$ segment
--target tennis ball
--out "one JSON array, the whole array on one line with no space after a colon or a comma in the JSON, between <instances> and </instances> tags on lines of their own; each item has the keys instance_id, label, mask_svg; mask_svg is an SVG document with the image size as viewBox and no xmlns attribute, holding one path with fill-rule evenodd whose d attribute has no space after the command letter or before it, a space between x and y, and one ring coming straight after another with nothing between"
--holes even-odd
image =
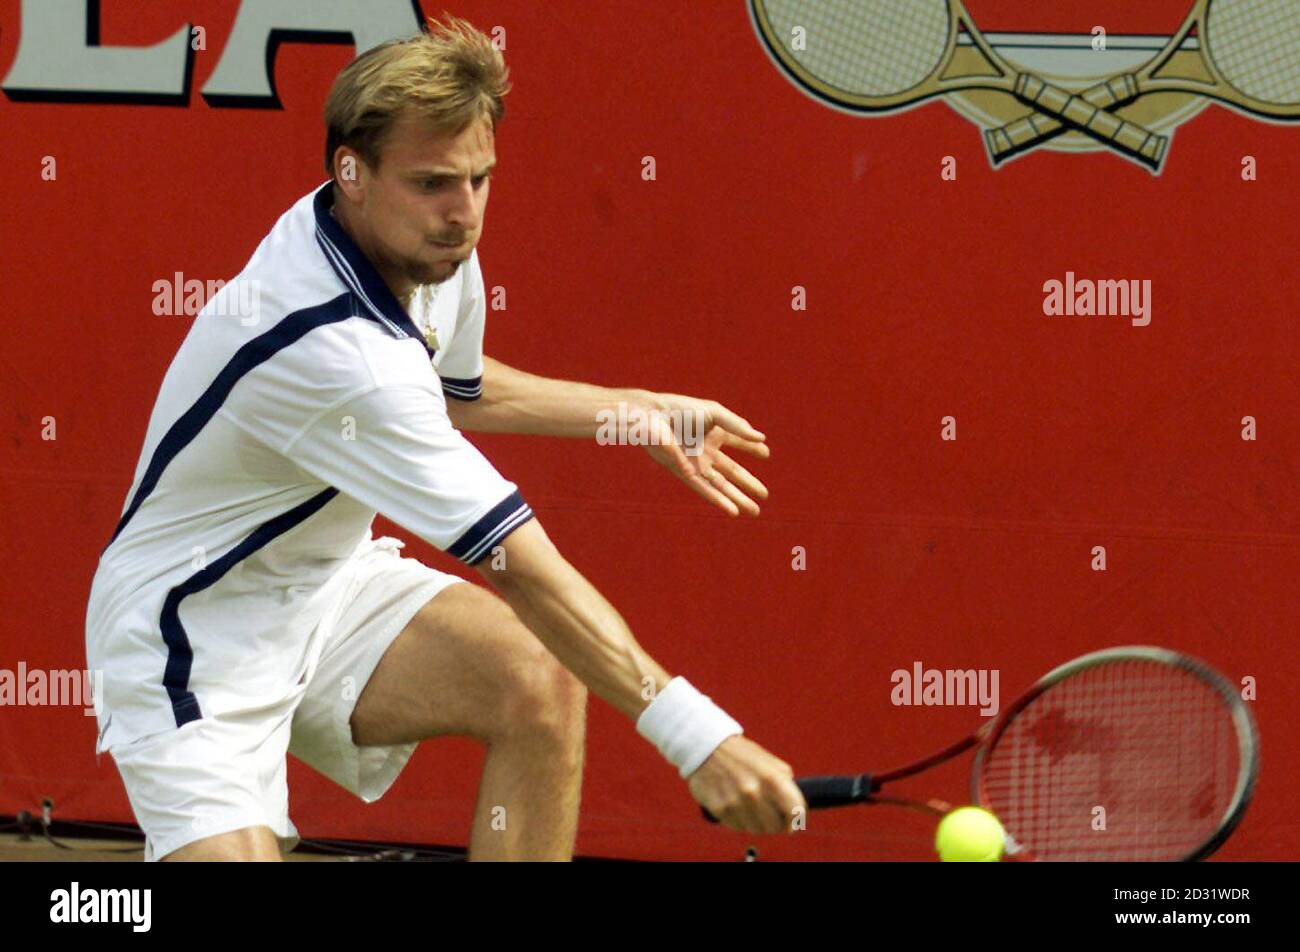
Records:
<instances>
[{"instance_id":1,"label":"tennis ball","mask_svg":"<svg viewBox=\"0 0 1300 952\"><path fill-rule=\"evenodd\" d=\"M935 848L943 862L997 862L1001 858L1005 843L1005 835L1001 825L993 814L979 807L965 806L949 812L941 821L936 832Z\"/></svg>"}]
</instances>

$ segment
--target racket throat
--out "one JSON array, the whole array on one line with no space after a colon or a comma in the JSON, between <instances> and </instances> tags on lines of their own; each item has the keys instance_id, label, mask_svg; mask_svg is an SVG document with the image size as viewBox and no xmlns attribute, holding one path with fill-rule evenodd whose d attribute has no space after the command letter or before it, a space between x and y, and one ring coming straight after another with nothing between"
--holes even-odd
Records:
<instances>
[{"instance_id":1,"label":"racket throat","mask_svg":"<svg viewBox=\"0 0 1300 952\"><path fill-rule=\"evenodd\" d=\"M968 80L973 77L987 77L1010 80L1016 75L1002 65L1002 61L979 32L969 29L963 16L959 21L956 37L956 47L946 67L938 79L940 83Z\"/></svg>"}]
</instances>

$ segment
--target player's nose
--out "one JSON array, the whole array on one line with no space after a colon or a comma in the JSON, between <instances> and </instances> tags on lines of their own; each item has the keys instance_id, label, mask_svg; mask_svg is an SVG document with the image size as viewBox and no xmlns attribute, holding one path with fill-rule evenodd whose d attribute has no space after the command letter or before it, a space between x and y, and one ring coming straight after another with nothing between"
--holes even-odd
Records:
<instances>
[{"instance_id":1,"label":"player's nose","mask_svg":"<svg viewBox=\"0 0 1300 952\"><path fill-rule=\"evenodd\" d=\"M469 182L463 182L454 191L444 211L449 231L457 229L464 233L474 232L478 229L480 213L472 186Z\"/></svg>"}]
</instances>

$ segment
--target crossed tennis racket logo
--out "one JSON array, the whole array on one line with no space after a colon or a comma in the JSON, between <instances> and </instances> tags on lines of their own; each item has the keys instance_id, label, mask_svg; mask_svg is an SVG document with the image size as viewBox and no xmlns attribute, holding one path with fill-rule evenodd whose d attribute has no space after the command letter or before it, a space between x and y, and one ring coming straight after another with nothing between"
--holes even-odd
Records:
<instances>
[{"instance_id":1,"label":"crossed tennis racket logo","mask_svg":"<svg viewBox=\"0 0 1300 952\"><path fill-rule=\"evenodd\" d=\"M822 102L857 113L883 113L909 108L935 97L987 91L1006 93L1033 110L1020 118L985 131L985 142L993 165L1044 145L1067 132L1081 133L1159 173L1168 154L1169 138L1115 112L1153 93L1176 93L1217 101L1255 118L1285 122L1300 121L1300 0L1195 0L1187 18L1162 49L1140 67L1074 92L1008 62L982 34L960 0L750 0L750 10L760 38L781 69L801 88Z\"/></svg>"}]
</instances>

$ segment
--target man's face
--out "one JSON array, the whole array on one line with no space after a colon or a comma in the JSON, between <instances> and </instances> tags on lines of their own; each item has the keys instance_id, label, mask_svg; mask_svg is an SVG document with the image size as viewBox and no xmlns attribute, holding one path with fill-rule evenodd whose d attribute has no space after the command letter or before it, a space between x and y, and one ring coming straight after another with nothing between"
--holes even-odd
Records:
<instances>
[{"instance_id":1,"label":"man's face","mask_svg":"<svg viewBox=\"0 0 1300 952\"><path fill-rule=\"evenodd\" d=\"M350 222L362 248L390 284L415 285L439 283L453 277L461 263L467 261L481 236L489 190L489 172L495 164L494 138L488 119L477 121L455 138L436 132L423 123L410 119L399 122L381 144L381 159L377 170L358 160L358 181L344 191L354 206Z\"/></svg>"}]
</instances>

